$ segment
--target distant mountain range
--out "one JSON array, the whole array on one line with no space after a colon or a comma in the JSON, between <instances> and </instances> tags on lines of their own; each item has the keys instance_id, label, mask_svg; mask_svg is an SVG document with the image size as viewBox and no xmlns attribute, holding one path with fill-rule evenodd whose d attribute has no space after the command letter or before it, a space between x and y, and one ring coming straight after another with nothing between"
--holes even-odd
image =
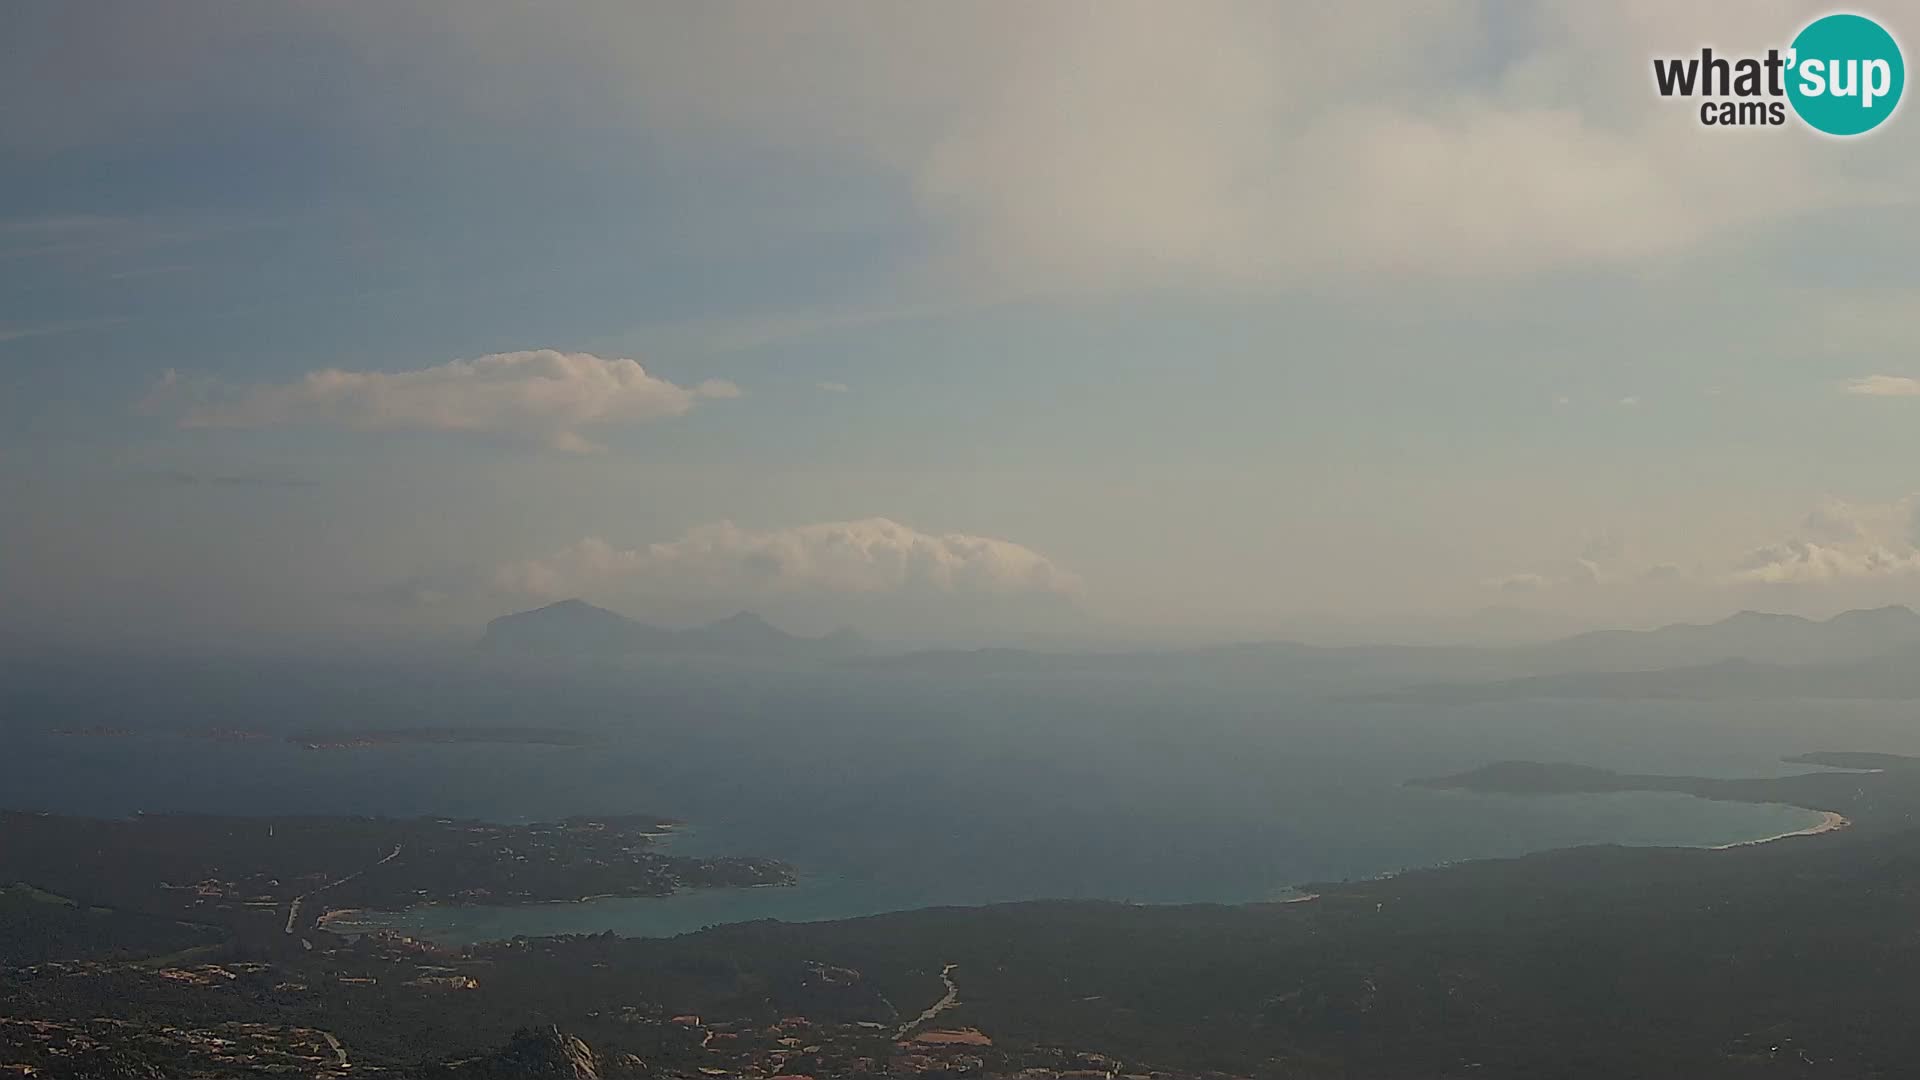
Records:
<instances>
[{"instance_id":1,"label":"distant mountain range","mask_svg":"<svg viewBox=\"0 0 1920 1080\"><path fill-rule=\"evenodd\" d=\"M1162 678L1220 685L1253 685L1293 693L1444 703L1551 697L1594 698L1734 698L1801 697L1920 698L1920 615L1902 605L1849 611L1824 620L1748 611L1708 624L1675 624L1654 629L1593 631L1541 644L1501 647L1381 645L1325 647L1286 642L1115 652L1053 652L1011 648L878 653L849 629L818 638L788 634L748 611L699 627L673 629L650 625L576 599L496 618L487 627L480 646L496 656L588 660L701 657L744 663L801 661L958 678L1076 675L1109 678Z\"/></svg>"},{"instance_id":2,"label":"distant mountain range","mask_svg":"<svg viewBox=\"0 0 1920 1080\"><path fill-rule=\"evenodd\" d=\"M1920 615L1902 605L1846 612L1826 620L1747 611L1710 624L1675 624L1655 629L1594 631L1541 644L1506 647L1412 646L1312 646L1287 642L1117 653L1045 653L1017 649L941 650L866 658L861 664L962 676L1072 673L1159 676L1205 680L1263 681L1301 692L1449 701L1550 696L1603 697L1920 696L1920 675L1905 674L1920 657Z\"/></svg>"},{"instance_id":3,"label":"distant mountain range","mask_svg":"<svg viewBox=\"0 0 1920 1080\"><path fill-rule=\"evenodd\" d=\"M537 608L500 617L489 622L479 644L484 650L498 655L591 659L667 655L727 657L740 659L839 658L855 656L868 648L865 640L847 628L821 637L794 636L773 626L756 614L744 611L712 623L680 630L647 624L575 598Z\"/></svg>"},{"instance_id":4,"label":"distant mountain range","mask_svg":"<svg viewBox=\"0 0 1920 1080\"><path fill-rule=\"evenodd\" d=\"M1742 660L1759 664L1802 665L1859 662L1920 649L1920 615L1905 606L1893 606L1847 611L1822 622L1793 615L1744 611L1711 624L1676 624L1645 631L1613 630L1589 632L1529 649L1544 669L1598 671L1652 670Z\"/></svg>"},{"instance_id":5,"label":"distant mountain range","mask_svg":"<svg viewBox=\"0 0 1920 1080\"><path fill-rule=\"evenodd\" d=\"M1906 699L1920 697L1920 615L1902 605L1843 612L1827 620L1745 611L1711 624L1678 624L1647 631L1603 631L1584 634L1524 650L1531 672L1502 679L1471 681L1436 681L1377 696L1406 700L1455 703L1540 698L1659 699L1718 699L1817 698Z\"/></svg>"}]
</instances>

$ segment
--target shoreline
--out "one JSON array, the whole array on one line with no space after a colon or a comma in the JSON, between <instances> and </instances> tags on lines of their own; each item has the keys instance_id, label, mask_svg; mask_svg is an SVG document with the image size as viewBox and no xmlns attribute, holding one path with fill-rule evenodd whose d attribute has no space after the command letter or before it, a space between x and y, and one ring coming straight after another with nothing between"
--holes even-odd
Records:
<instances>
[{"instance_id":1,"label":"shoreline","mask_svg":"<svg viewBox=\"0 0 1920 1080\"><path fill-rule=\"evenodd\" d=\"M351 926L336 928L330 925L335 920L351 924L358 917L402 916L462 908L533 909L544 907L590 904L601 901L660 900L717 889L731 891L726 887L678 888L669 893L654 895L625 895L617 894L534 901L517 904L470 905L436 902L414 905L397 912L358 908L328 910L317 919L315 928L349 936L381 932L400 932L420 936L424 940L448 944L433 933L416 927L403 931L391 925L368 928ZM1726 851L1766 844L1795 837L1820 835L1848 829L1853 825L1852 820L1835 811L1819 810L1820 820L1813 825L1764 837L1713 845L1688 846L1693 850ZM1310 903L1321 898L1320 892L1300 892L1297 887L1288 887L1295 894L1282 899L1251 900L1228 903L1253 906L1265 903L1283 906ZM1423 867L1404 867L1361 880L1370 881L1388 880L1419 869L1439 869L1477 860L1450 860ZM801 879L788 882L768 882L733 888L743 891L779 886L792 887L803 883ZM798 922L832 921L871 916L872 912L856 915L810 917L791 920ZM993 906L997 903L1035 902L1046 898L1034 898L967 906ZM1192 901L1164 901L1150 906L1176 906ZM663 935L642 934L633 936L676 936L689 930ZM475 941L497 941L505 938L486 938ZM463 941L453 947L477 943ZM899 911L923 910L919 908L903 908Z\"/></svg>"},{"instance_id":2,"label":"shoreline","mask_svg":"<svg viewBox=\"0 0 1920 1080\"><path fill-rule=\"evenodd\" d=\"M1721 851L1760 845L1794 837L1819 835L1843 830L1852 826L1852 821L1843 815L1833 811L1815 811L1821 815L1821 821L1813 826L1756 839L1709 846L1706 850Z\"/></svg>"},{"instance_id":3,"label":"shoreline","mask_svg":"<svg viewBox=\"0 0 1920 1080\"><path fill-rule=\"evenodd\" d=\"M364 913L368 909L354 908L345 908L341 909L331 909L321 914L316 920L314 925L316 930L329 930L329 922L338 919L344 919L348 917Z\"/></svg>"},{"instance_id":4,"label":"shoreline","mask_svg":"<svg viewBox=\"0 0 1920 1080\"><path fill-rule=\"evenodd\" d=\"M557 906L582 905L604 901L640 900L644 901L665 900L679 896L719 890L749 890L771 888L790 888L801 884L797 876L793 880L758 882L740 886L714 885L679 886L665 893L607 893L569 898L555 898L508 903L477 904L460 902L432 901L413 904L401 909L369 908L328 909L315 920L315 928L345 935L358 935L377 931L351 928L335 929L328 924L333 921L352 922L355 917L370 916L377 921L380 916L404 916L441 909L492 908L502 910L513 910ZM392 930L390 926L379 930Z\"/></svg>"},{"instance_id":5,"label":"shoreline","mask_svg":"<svg viewBox=\"0 0 1920 1080\"><path fill-rule=\"evenodd\" d=\"M669 900L716 892L748 893L767 888L792 888L806 884L809 875L797 874L792 880L757 882L742 886L683 886L662 894L606 894L505 903L480 904L437 901L411 905L398 911L362 908L328 910L316 922L316 928L349 937L382 932L399 933L455 948L507 939L503 937L473 937L458 933L443 936L447 927L393 925L411 916L432 922L434 913L493 909L502 913L613 902ZM1813 836L1851 828L1853 821L1838 812L1775 802L1820 815L1818 821L1811 825L1758 838L1717 844L1674 845L1658 843L1644 846L1671 846L1700 851L1722 851L1755 846L1799 836ZM1192 903L1221 903L1237 906L1309 904L1322 898L1320 892L1304 891L1298 884L1285 887L1280 896L1240 900L1170 900L1151 902L1143 906L1175 906ZM801 923L862 918L877 914L909 911L953 905L923 904L917 906L840 914L770 915L723 917L715 925L768 919ZM1355 881L1382 881L1420 870L1440 869L1479 859L1465 859L1402 867ZM608 927L610 932L632 937L672 937L693 931L692 927L660 933ZM958 906L993 906L1064 898L1028 897ZM574 930L556 931L523 929L527 937L583 932ZM674 830L683 836L693 832L689 827ZM1109 903L1133 903L1121 900L1104 900ZM353 925L364 921L375 925Z\"/></svg>"}]
</instances>

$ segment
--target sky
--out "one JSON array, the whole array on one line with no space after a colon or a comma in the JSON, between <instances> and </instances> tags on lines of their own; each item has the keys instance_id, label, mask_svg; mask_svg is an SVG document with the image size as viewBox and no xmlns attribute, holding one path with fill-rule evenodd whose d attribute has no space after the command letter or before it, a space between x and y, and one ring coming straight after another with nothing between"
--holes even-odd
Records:
<instances>
[{"instance_id":1,"label":"sky","mask_svg":"<svg viewBox=\"0 0 1920 1080\"><path fill-rule=\"evenodd\" d=\"M917 642L1442 639L1718 617L1745 607L1813 614L1920 599L1920 125L1908 104L1876 133L1845 141L1790 127L1714 130L1654 91L1649 58L1782 47L1822 7L1773 3L973 4L60 3L9 4L0 48L0 460L0 633L23 641L252 647L460 640L497 615L574 595L669 626L751 609L804 633L848 623L883 639ZM1920 3L1881 3L1870 13L1920 42Z\"/></svg>"}]
</instances>

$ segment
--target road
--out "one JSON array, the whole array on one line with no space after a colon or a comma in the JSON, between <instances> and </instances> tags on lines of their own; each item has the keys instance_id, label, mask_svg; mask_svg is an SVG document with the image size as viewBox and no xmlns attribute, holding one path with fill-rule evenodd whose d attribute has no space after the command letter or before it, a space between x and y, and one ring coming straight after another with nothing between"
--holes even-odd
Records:
<instances>
[{"instance_id":1,"label":"road","mask_svg":"<svg viewBox=\"0 0 1920 1080\"><path fill-rule=\"evenodd\" d=\"M311 890L292 899L284 931L288 935L294 934L300 911L305 901L310 897L355 879L370 870L391 861L400 855L403 848L403 844L398 844L384 857L368 866Z\"/></svg>"},{"instance_id":2,"label":"road","mask_svg":"<svg viewBox=\"0 0 1920 1080\"><path fill-rule=\"evenodd\" d=\"M324 1029L319 1032L337 1058L337 1066L342 1069L351 1068L346 1049L337 1037Z\"/></svg>"},{"instance_id":3,"label":"road","mask_svg":"<svg viewBox=\"0 0 1920 1080\"><path fill-rule=\"evenodd\" d=\"M930 1022L940 1014L958 1004L958 988L951 975L957 965L948 962L942 969L940 977L946 988L944 996L914 1019L901 1026L894 1036L895 1040L904 1038L915 1029Z\"/></svg>"}]
</instances>

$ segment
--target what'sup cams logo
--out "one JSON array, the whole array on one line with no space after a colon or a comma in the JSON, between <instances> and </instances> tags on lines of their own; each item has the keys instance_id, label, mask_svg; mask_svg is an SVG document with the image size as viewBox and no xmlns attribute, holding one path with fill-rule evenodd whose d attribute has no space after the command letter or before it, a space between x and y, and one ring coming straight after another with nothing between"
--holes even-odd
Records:
<instances>
[{"instance_id":1,"label":"what'sup cams logo","mask_svg":"<svg viewBox=\"0 0 1920 1080\"><path fill-rule=\"evenodd\" d=\"M1898 42L1875 20L1856 14L1829 14L1804 26L1785 50L1769 49L1765 56L1729 57L1717 55L1709 46L1695 56L1653 59L1654 84L1661 97L1700 98L1699 123L1709 127L1783 126L1790 113L1812 129L1831 136L1857 136L1876 129L1896 110L1904 87L1904 63Z\"/></svg>"}]
</instances>

